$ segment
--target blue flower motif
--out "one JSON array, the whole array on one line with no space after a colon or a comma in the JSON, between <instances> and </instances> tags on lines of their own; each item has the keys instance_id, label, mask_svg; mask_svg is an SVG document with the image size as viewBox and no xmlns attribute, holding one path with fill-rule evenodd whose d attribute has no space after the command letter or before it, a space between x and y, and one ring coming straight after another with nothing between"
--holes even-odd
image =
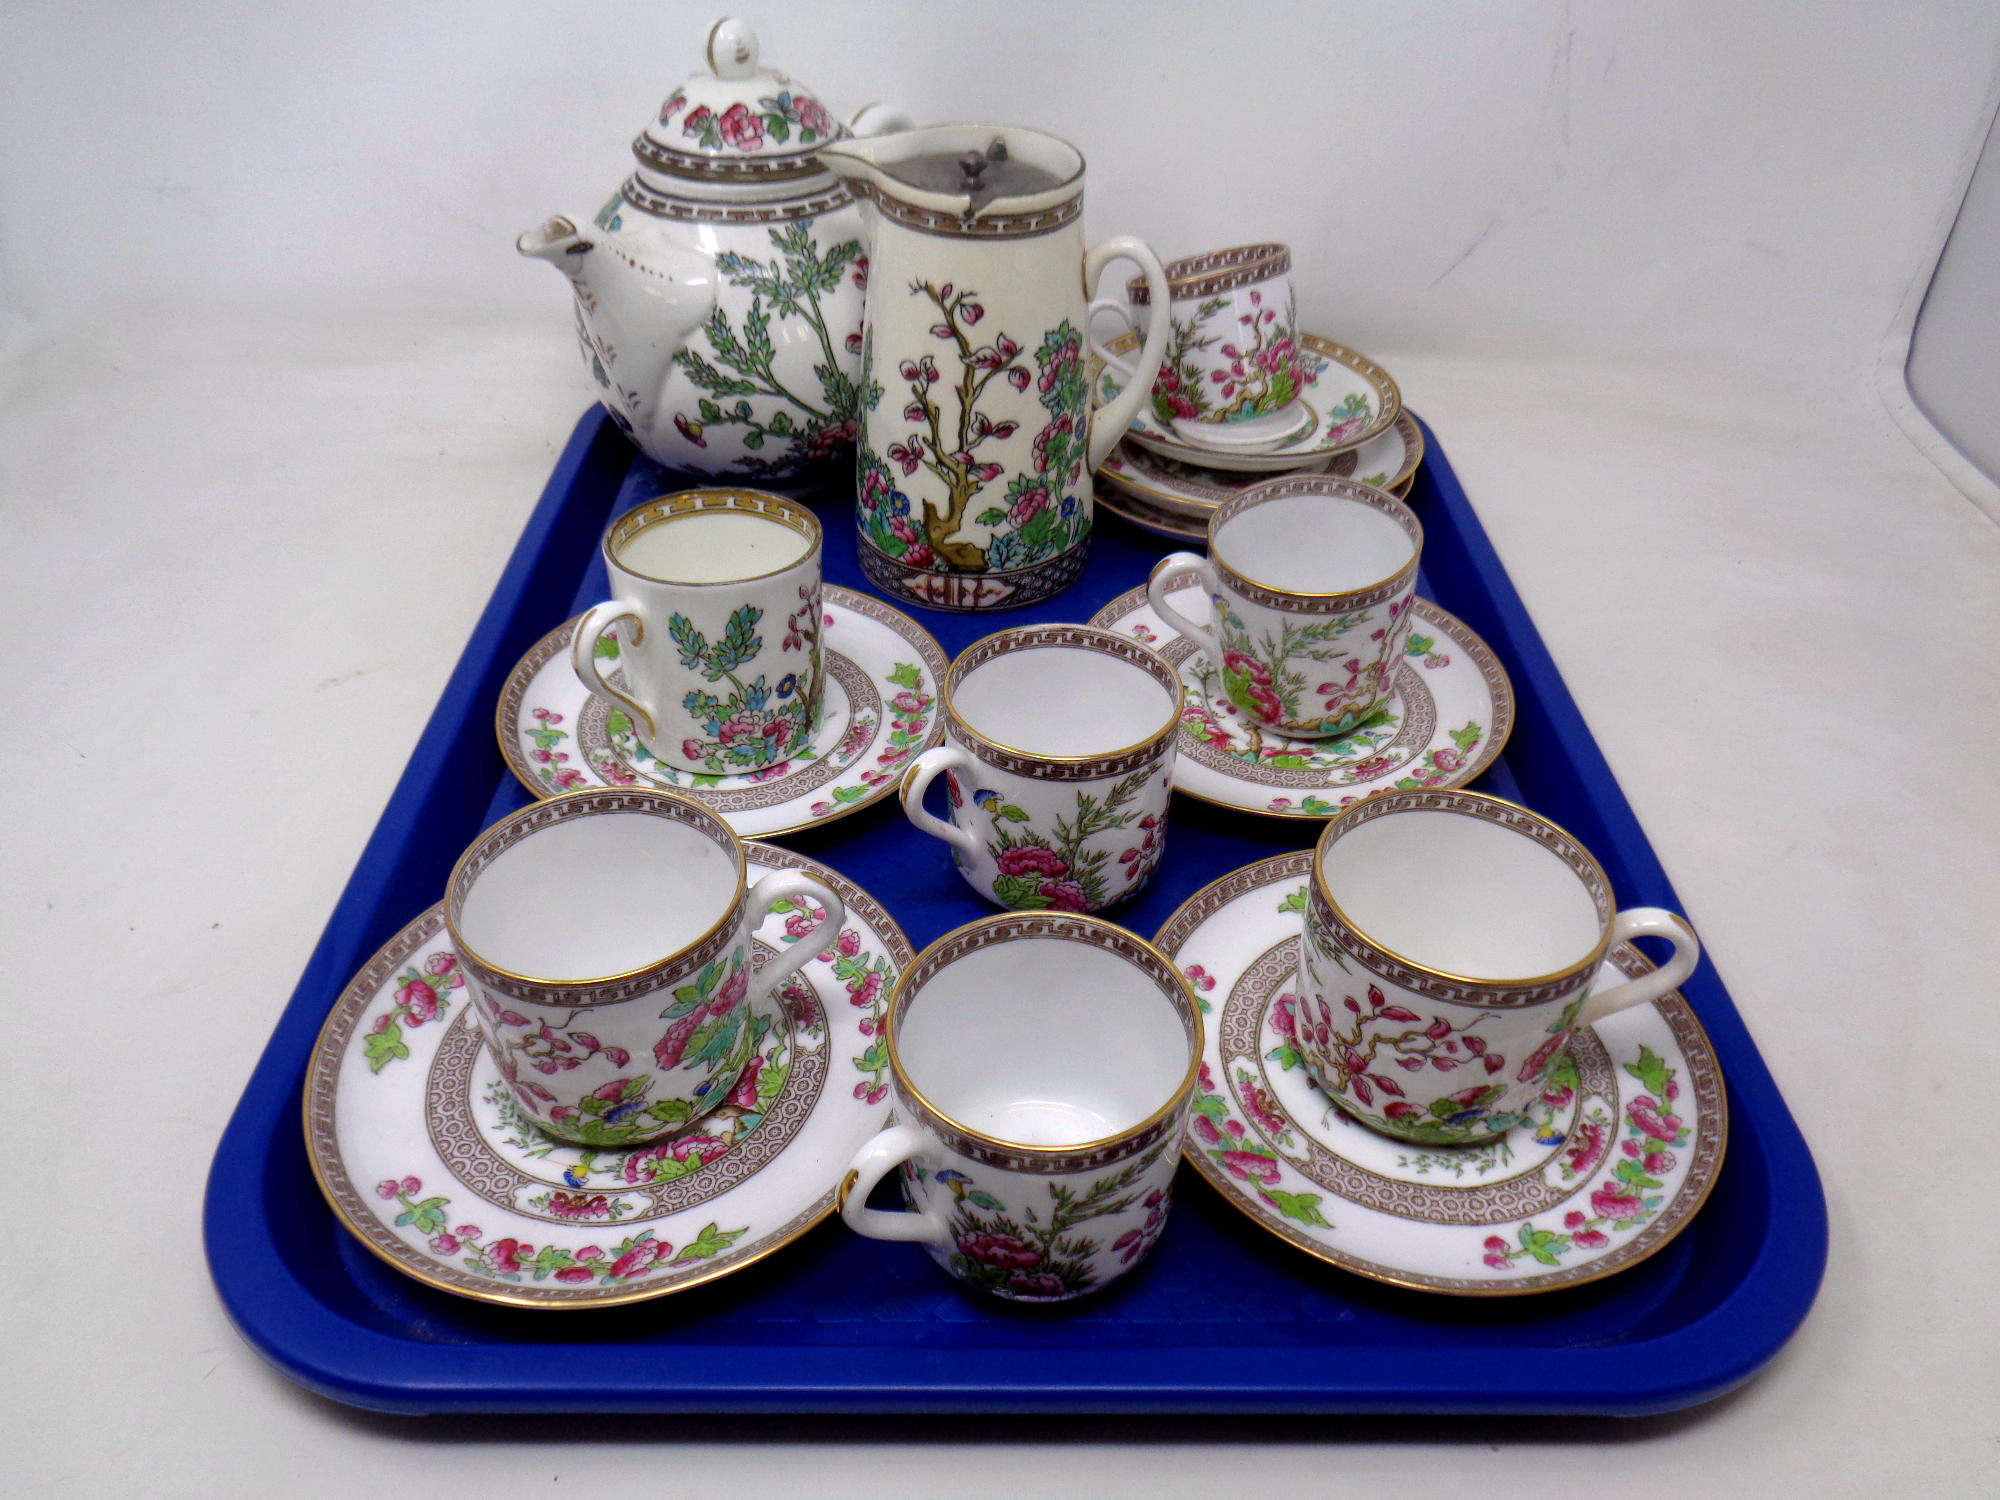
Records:
<instances>
[{"instance_id":1,"label":"blue flower motif","mask_svg":"<svg viewBox=\"0 0 2000 1500\"><path fill-rule=\"evenodd\" d=\"M1077 504L1077 498L1073 495L1063 497L1060 508L1060 512L1063 517L1068 518L1074 514Z\"/></svg>"},{"instance_id":2,"label":"blue flower motif","mask_svg":"<svg viewBox=\"0 0 2000 1500\"><path fill-rule=\"evenodd\" d=\"M886 509L891 517L908 514L910 509L909 497L899 489L893 489L890 495Z\"/></svg>"},{"instance_id":3,"label":"blue flower motif","mask_svg":"<svg viewBox=\"0 0 2000 1500\"><path fill-rule=\"evenodd\" d=\"M982 808L991 809L998 806L1000 799L998 793L991 789L977 789L973 795L975 803Z\"/></svg>"},{"instance_id":4,"label":"blue flower motif","mask_svg":"<svg viewBox=\"0 0 2000 1500\"><path fill-rule=\"evenodd\" d=\"M797 678L795 673L787 673L779 681L776 688L776 692L781 699L791 697L797 691Z\"/></svg>"},{"instance_id":5,"label":"blue flower motif","mask_svg":"<svg viewBox=\"0 0 2000 1500\"><path fill-rule=\"evenodd\" d=\"M574 1167L566 1167L563 1172L563 1180L570 1188L582 1188L588 1180L588 1173L579 1176Z\"/></svg>"}]
</instances>

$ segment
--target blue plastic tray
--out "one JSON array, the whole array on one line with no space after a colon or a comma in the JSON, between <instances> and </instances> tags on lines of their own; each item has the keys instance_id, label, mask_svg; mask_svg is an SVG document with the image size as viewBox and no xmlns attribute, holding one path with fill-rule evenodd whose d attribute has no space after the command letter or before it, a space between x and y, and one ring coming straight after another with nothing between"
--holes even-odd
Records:
<instances>
[{"instance_id":1,"label":"blue plastic tray","mask_svg":"<svg viewBox=\"0 0 2000 1500\"><path fill-rule=\"evenodd\" d=\"M227 1127L206 1189L205 1230L211 1270L227 1310L249 1342L300 1384L347 1404L394 1411L880 1411L1650 1413L1704 1402L1752 1376L1797 1328L1816 1294L1826 1251L1825 1204L1812 1158L1709 960L1682 989L1711 1036L1729 1088L1727 1161L1707 1206L1671 1245L1628 1273L1538 1297L1475 1301L1404 1291L1343 1274L1266 1235L1190 1172L1150 1263L1068 1311L1007 1304L962 1293L913 1246L866 1242L830 1221L782 1253L710 1286L631 1307L559 1314L487 1306L430 1290L377 1261L336 1222L308 1170L300 1122L302 1081L321 1021L350 977L383 941L439 897L454 858L483 826L527 800L495 746L493 710L511 666L548 629L606 593L597 543L609 517L678 483L641 457L596 409L581 419ZM1478 784L1525 801L1570 827L1603 861L1622 904L1679 904L1436 441L1427 431L1428 453L1410 499L1426 525L1423 592L1466 620L1500 655L1518 692L1518 718L1506 753ZM885 903L918 946L987 910L891 802L785 842L848 873ZM1320 826L1239 814L1178 798L1167 859L1145 897L1118 917L1146 935L1202 884L1255 859L1312 842ZM1083 580L1051 604L997 617L917 612L949 652L1005 623L1081 618L1142 579L1167 544L1104 515ZM845 490L822 497L828 579L863 589Z\"/></svg>"}]
</instances>

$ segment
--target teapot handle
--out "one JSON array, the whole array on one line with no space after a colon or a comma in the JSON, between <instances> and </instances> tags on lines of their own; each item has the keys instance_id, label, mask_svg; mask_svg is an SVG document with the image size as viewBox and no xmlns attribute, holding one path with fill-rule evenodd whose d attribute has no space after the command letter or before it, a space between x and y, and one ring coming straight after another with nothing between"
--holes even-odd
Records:
<instances>
[{"instance_id":1,"label":"teapot handle","mask_svg":"<svg viewBox=\"0 0 2000 1500\"><path fill-rule=\"evenodd\" d=\"M1143 402L1150 399L1156 375L1164 356L1172 320L1166 316L1151 317L1144 342L1132 364L1132 374L1119 395L1092 414L1087 459L1089 470L1094 473L1129 429ZM1146 280L1153 308L1170 307L1170 295L1163 266L1148 246L1134 237L1119 236L1091 247L1084 257L1083 280L1086 297L1094 290L1105 267L1112 259L1129 259L1139 266Z\"/></svg>"}]
</instances>

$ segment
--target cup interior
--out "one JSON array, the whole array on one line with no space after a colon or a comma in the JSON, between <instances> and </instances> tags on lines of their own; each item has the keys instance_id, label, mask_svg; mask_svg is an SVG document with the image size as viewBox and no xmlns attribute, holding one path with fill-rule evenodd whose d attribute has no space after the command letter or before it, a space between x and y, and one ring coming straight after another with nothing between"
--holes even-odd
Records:
<instances>
[{"instance_id":1,"label":"cup interior","mask_svg":"<svg viewBox=\"0 0 2000 1500\"><path fill-rule=\"evenodd\" d=\"M998 744L1029 753L1060 757L1086 757L1133 747L1161 733L1176 718L1178 703L1166 687L1145 667L1113 655L1079 646L1042 646L997 654L951 681L951 707L977 734Z\"/></svg>"},{"instance_id":2,"label":"cup interior","mask_svg":"<svg viewBox=\"0 0 2000 1500\"><path fill-rule=\"evenodd\" d=\"M1408 566L1417 554L1417 543L1395 516L1358 498L1328 493L1307 493L1270 498L1227 517L1211 537L1211 548L1217 558L1240 575L1273 589L1308 594L1329 594L1361 590L1386 582Z\"/></svg>"},{"instance_id":3,"label":"cup interior","mask_svg":"<svg viewBox=\"0 0 2000 1500\"><path fill-rule=\"evenodd\" d=\"M1565 972L1587 958L1602 940L1610 913L1600 908L1587 871L1520 829L1473 814L1432 809L1402 809L1342 828L1324 842L1318 857L1325 890L1348 922L1379 946L1431 970L1480 981L1517 981Z\"/></svg>"},{"instance_id":4,"label":"cup interior","mask_svg":"<svg viewBox=\"0 0 2000 1500\"><path fill-rule=\"evenodd\" d=\"M486 965L525 977L563 983L607 978L646 969L698 941L731 910L741 875L736 847L675 819L636 812L612 812L568 818L539 827L504 848L479 870L453 918L458 936Z\"/></svg>"},{"instance_id":5,"label":"cup interior","mask_svg":"<svg viewBox=\"0 0 2000 1500\"><path fill-rule=\"evenodd\" d=\"M937 1111L964 1128L1010 1143L1057 1148L1078 1146L1131 1130L1170 1104L1185 1084L1197 1044L1171 994L1171 981L1114 952L1077 939L1025 936L986 944L951 961L927 978L899 1009L893 1024L898 1060L909 1081Z\"/></svg>"},{"instance_id":6,"label":"cup interior","mask_svg":"<svg viewBox=\"0 0 2000 1500\"><path fill-rule=\"evenodd\" d=\"M820 527L810 512L779 496L753 491L686 491L647 502L615 521L604 545L608 559L619 569L654 582L688 584L744 582L778 573L811 557L820 545Z\"/></svg>"}]
</instances>

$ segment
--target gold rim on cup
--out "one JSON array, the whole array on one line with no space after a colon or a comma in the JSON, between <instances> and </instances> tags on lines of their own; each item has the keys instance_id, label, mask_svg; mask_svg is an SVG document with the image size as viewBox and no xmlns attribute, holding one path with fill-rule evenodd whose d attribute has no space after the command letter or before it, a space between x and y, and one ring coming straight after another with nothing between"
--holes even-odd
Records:
<instances>
[{"instance_id":1,"label":"gold rim on cup","mask_svg":"<svg viewBox=\"0 0 2000 1500\"><path fill-rule=\"evenodd\" d=\"M1205 296L1268 280L1291 271L1290 246L1276 242L1263 242L1198 254L1175 260L1164 265L1170 296L1175 300ZM1135 305L1150 305L1150 294L1143 277L1127 281L1128 300Z\"/></svg>"},{"instance_id":2,"label":"gold rim on cup","mask_svg":"<svg viewBox=\"0 0 2000 1500\"><path fill-rule=\"evenodd\" d=\"M1421 559L1424 538L1422 524L1406 503L1386 490L1363 482L1322 473L1279 477L1253 484L1219 505L1208 521L1208 553L1215 567L1250 599L1282 610L1291 600L1345 600L1357 605L1374 601L1360 596L1379 594L1385 599L1413 584ZM1278 587L1252 577L1226 560L1217 546L1217 535L1231 520L1265 502L1307 495L1325 495L1366 504L1395 520L1412 542L1411 560L1383 580L1330 592Z\"/></svg>"},{"instance_id":3,"label":"gold rim on cup","mask_svg":"<svg viewBox=\"0 0 2000 1500\"><path fill-rule=\"evenodd\" d=\"M746 863L741 842L723 819L694 798L656 790L631 788L591 788L564 793L518 810L485 829L459 857L448 879L443 904L446 928L462 961L516 984L555 989L624 984L674 968L737 921L746 889ZM499 966L477 953L463 938L457 923L478 866L544 828L572 819L624 811L665 818L709 834L733 852L735 889L722 914L709 928L671 953L628 971L604 976L557 977L523 975Z\"/></svg>"},{"instance_id":4,"label":"gold rim on cup","mask_svg":"<svg viewBox=\"0 0 2000 1500\"><path fill-rule=\"evenodd\" d=\"M1608 949L1617 907L1607 874L1589 850L1562 826L1521 804L1492 795L1453 789L1419 789L1383 793L1349 806L1327 823L1315 846L1311 868L1312 891L1330 910L1347 934L1360 938L1364 946L1428 979L1490 993L1511 991L1569 980L1598 966ZM1439 811L1479 818L1525 835L1562 861L1582 879L1598 912L1599 935L1592 949L1582 958L1544 975L1498 978L1459 975L1424 964L1381 943L1352 920L1340 907L1324 879L1323 854L1348 831L1381 816L1410 810Z\"/></svg>"},{"instance_id":5,"label":"gold rim on cup","mask_svg":"<svg viewBox=\"0 0 2000 1500\"><path fill-rule=\"evenodd\" d=\"M939 695L947 722L970 747L1054 766L1080 766L1160 748L1172 740L1184 710L1185 688L1177 672L1161 655L1135 640L1098 627L1081 624L1049 624L1011 627L976 641L960 652L941 681ZM966 675L1001 655L1021 650L1062 648L1092 650L1141 668L1167 690L1172 705L1164 725L1132 744L1081 755L1046 754L1009 745L972 727L958 712L951 691Z\"/></svg>"},{"instance_id":6,"label":"gold rim on cup","mask_svg":"<svg viewBox=\"0 0 2000 1500\"><path fill-rule=\"evenodd\" d=\"M1101 1151L1139 1138L1170 1122L1185 1105L1200 1070L1205 1048L1205 1029L1200 1006L1184 974L1157 945L1119 925L1089 914L1009 911L974 920L934 940L901 971L891 991L882 1028L892 1074L899 1090L926 1116L932 1129L940 1126L991 1153L1012 1154L1060 1170L1067 1159ZM1051 1146L1013 1142L963 1122L939 1107L913 1083L902 1062L898 1046L898 1020L920 986L955 961L1002 937L983 939L980 935L998 927L1022 929L1012 935L1085 942L1143 960L1152 977L1172 981L1161 988L1171 995L1190 1034L1190 1064L1167 1100L1143 1119L1126 1128L1096 1139ZM1064 929L1081 929L1092 936L1067 936Z\"/></svg>"},{"instance_id":7,"label":"gold rim on cup","mask_svg":"<svg viewBox=\"0 0 2000 1500\"><path fill-rule=\"evenodd\" d=\"M655 497L621 514L610 526L600 546L607 568L652 582L680 588L727 588L774 577L796 567L823 547L821 524L810 510L781 495L753 489L731 487L694 489ZM798 559L762 573L726 579L695 581L664 578L635 569L620 559L616 551L644 531L694 514L732 512L757 516L783 525L808 538L808 551Z\"/></svg>"}]
</instances>

